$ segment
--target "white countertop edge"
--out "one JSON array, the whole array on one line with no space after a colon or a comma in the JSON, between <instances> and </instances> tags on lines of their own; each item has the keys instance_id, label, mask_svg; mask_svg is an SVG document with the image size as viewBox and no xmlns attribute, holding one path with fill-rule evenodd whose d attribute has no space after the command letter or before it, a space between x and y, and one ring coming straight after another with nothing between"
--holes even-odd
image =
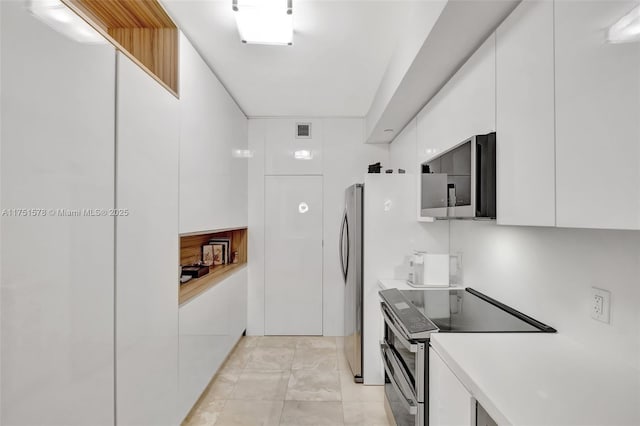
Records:
<instances>
[{"instance_id":1,"label":"white countertop edge","mask_svg":"<svg viewBox=\"0 0 640 426\"><path fill-rule=\"evenodd\" d=\"M430 347L438 354L453 373L463 385L485 410L493 420L501 426L514 425L493 403L482 390L451 356L448 353L444 347L438 341L436 332L430 340Z\"/></svg>"}]
</instances>

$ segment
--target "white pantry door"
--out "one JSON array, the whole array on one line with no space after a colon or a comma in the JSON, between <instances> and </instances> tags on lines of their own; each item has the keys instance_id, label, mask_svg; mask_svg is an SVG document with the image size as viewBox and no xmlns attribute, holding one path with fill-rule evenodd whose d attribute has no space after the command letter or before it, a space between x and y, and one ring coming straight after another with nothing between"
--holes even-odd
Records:
<instances>
[{"instance_id":1,"label":"white pantry door","mask_svg":"<svg viewBox=\"0 0 640 426\"><path fill-rule=\"evenodd\" d=\"M322 335L322 284L323 182L321 176L266 176L265 184L265 335Z\"/></svg>"}]
</instances>

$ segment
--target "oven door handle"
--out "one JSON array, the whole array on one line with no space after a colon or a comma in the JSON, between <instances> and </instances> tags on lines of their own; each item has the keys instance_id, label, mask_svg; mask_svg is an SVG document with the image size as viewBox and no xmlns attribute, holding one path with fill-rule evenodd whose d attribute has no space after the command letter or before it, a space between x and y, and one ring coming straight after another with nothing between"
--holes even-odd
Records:
<instances>
[{"instance_id":1,"label":"oven door handle","mask_svg":"<svg viewBox=\"0 0 640 426\"><path fill-rule=\"evenodd\" d=\"M395 373L397 370L401 370L400 366L394 361L393 355L389 356L388 353L390 350L389 346L385 343L381 343L381 350L384 366L384 368L388 378L396 392L401 396L401 401L408 412L412 415L417 415L418 411L418 405L415 398L407 397L406 393L402 390L403 386L398 383ZM409 384L405 382L404 385L405 388L410 388ZM402 375L401 371L399 375ZM396 364L395 366L391 364Z\"/></svg>"},{"instance_id":2,"label":"oven door handle","mask_svg":"<svg viewBox=\"0 0 640 426\"><path fill-rule=\"evenodd\" d=\"M410 343L405 333L401 331L396 320L394 319L394 315L386 305L387 304L381 301L381 308L386 325L390 328L394 335L402 344L406 349L415 354L418 350L418 345Z\"/></svg>"}]
</instances>

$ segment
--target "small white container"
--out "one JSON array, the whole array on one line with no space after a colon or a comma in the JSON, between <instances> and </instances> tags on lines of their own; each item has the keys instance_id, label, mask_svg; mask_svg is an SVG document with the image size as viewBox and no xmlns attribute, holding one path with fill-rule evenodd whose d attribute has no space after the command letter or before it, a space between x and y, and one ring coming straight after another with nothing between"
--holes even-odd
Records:
<instances>
[{"instance_id":1,"label":"small white container","mask_svg":"<svg viewBox=\"0 0 640 426\"><path fill-rule=\"evenodd\" d=\"M449 287L449 274L450 258L449 254L433 254L419 251L415 251L411 261L413 269L413 273L410 279L411 283L415 286L432 287Z\"/></svg>"}]
</instances>

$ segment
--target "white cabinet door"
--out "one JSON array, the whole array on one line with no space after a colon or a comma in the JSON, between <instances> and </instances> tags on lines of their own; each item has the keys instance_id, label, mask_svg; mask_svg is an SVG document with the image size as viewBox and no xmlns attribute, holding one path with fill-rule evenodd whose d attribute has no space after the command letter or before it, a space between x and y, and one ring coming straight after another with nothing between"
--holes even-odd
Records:
<instances>
[{"instance_id":1,"label":"white cabinet door","mask_svg":"<svg viewBox=\"0 0 640 426\"><path fill-rule=\"evenodd\" d=\"M116 354L117 358L116 373L117 423L121 425L168 425L176 423L176 408L178 381L178 266L179 253L178 232L178 163L179 121L178 100L125 56L119 53L117 71L117 208L128 209L129 215L116 218Z\"/></svg>"},{"instance_id":2,"label":"white cabinet door","mask_svg":"<svg viewBox=\"0 0 640 426\"><path fill-rule=\"evenodd\" d=\"M265 175L321 175L323 170L323 157L322 153L323 137L322 120L296 119L274 119L266 121L265 152ZM310 124L310 137L297 137L297 124Z\"/></svg>"},{"instance_id":3,"label":"white cabinet door","mask_svg":"<svg viewBox=\"0 0 640 426\"><path fill-rule=\"evenodd\" d=\"M187 415L246 328L247 268L242 268L221 282L179 308L179 408L180 420Z\"/></svg>"},{"instance_id":4,"label":"white cabinet door","mask_svg":"<svg viewBox=\"0 0 640 426\"><path fill-rule=\"evenodd\" d=\"M469 59L417 116L417 143L418 163L424 162L474 135L488 133L495 130L495 38L493 34Z\"/></svg>"},{"instance_id":5,"label":"white cabinet door","mask_svg":"<svg viewBox=\"0 0 640 426\"><path fill-rule=\"evenodd\" d=\"M246 153L248 142L247 119L223 86L185 36L181 34L180 41L180 233L199 232L207 230L243 227L247 225L247 198L248 160Z\"/></svg>"},{"instance_id":6,"label":"white cabinet door","mask_svg":"<svg viewBox=\"0 0 640 426\"><path fill-rule=\"evenodd\" d=\"M622 44L607 44L605 30L640 3L636 1L555 1L556 116L557 196L557 225L562 227L640 229L640 46L637 42Z\"/></svg>"},{"instance_id":7,"label":"white cabinet door","mask_svg":"<svg viewBox=\"0 0 640 426\"><path fill-rule=\"evenodd\" d=\"M322 176L266 176L265 182L265 335L322 335L322 279L323 191Z\"/></svg>"},{"instance_id":8,"label":"white cabinet door","mask_svg":"<svg viewBox=\"0 0 640 426\"><path fill-rule=\"evenodd\" d=\"M114 157L115 49L109 44L82 44L56 32L30 13L26 1L1 1L1 76L1 206L4 212L1 219L1 357L2 361L0 425L114 425L114 340L114 217L85 215L81 209L106 209L114 207ZM20 213L12 209L44 209Z\"/></svg>"},{"instance_id":9,"label":"white cabinet door","mask_svg":"<svg viewBox=\"0 0 640 426\"><path fill-rule=\"evenodd\" d=\"M472 396L435 351L429 347L429 426L471 426L472 414L474 406Z\"/></svg>"},{"instance_id":10,"label":"white cabinet door","mask_svg":"<svg viewBox=\"0 0 640 426\"><path fill-rule=\"evenodd\" d=\"M555 226L555 141L553 19L553 2L548 0L523 1L496 31L496 93L497 169L497 220L499 224L512 225Z\"/></svg>"}]
</instances>

